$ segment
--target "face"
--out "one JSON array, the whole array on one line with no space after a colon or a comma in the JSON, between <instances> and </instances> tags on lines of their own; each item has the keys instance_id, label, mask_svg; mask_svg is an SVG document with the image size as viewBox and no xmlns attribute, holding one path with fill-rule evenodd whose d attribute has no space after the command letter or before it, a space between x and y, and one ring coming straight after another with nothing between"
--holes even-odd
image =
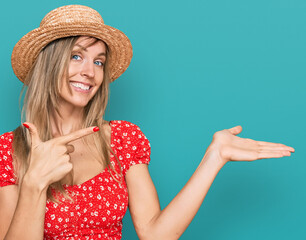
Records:
<instances>
[{"instance_id":1,"label":"face","mask_svg":"<svg viewBox=\"0 0 306 240\"><path fill-rule=\"evenodd\" d=\"M88 103L93 97L101 85L103 81L104 73L104 66L106 59L106 46L104 42L98 41L92 44L95 40L94 38L84 37L80 37L76 42L72 50L70 61L68 67L68 85L66 79L65 75L61 85L60 95L61 99L60 104L64 105L64 104L76 107L85 107Z\"/></svg>"}]
</instances>

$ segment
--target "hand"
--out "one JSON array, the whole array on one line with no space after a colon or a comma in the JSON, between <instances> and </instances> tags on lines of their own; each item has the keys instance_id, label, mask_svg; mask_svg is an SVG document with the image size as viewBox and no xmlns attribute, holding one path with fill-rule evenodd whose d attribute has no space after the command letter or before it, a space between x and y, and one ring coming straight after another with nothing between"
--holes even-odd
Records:
<instances>
[{"instance_id":1,"label":"hand","mask_svg":"<svg viewBox=\"0 0 306 240\"><path fill-rule=\"evenodd\" d=\"M91 127L84 129L79 130L64 136L54 138L45 142L41 141L37 130L34 124L28 123L24 123L24 127L28 128L31 136L31 143L29 165L28 169L25 175L29 176L35 181L31 181L37 184L40 190L46 189L49 185L60 180L61 179L72 170L72 164L70 161L70 157L69 153L71 153L74 151L74 147L68 143L73 141L95 132L100 129L96 127Z\"/></svg>"},{"instance_id":2,"label":"hand","mask_svg":"<svg viewBox=\"0 0 306 240\"><path fill-rule=\"evenodd\" d=\"M250 139L246 139L235 136L242 132L242 126L237 126L230 129L223 130L215 133L213 137L213 140L207 151L208 152L213 151L222 163L224 164L229 161L251 161L259 159L272 158L278 158L291 155L291 151L292 152L296 151L291 147L289 147L283 144L273 143L267 142L257 141Z\"/></svg>"}]
</instances>

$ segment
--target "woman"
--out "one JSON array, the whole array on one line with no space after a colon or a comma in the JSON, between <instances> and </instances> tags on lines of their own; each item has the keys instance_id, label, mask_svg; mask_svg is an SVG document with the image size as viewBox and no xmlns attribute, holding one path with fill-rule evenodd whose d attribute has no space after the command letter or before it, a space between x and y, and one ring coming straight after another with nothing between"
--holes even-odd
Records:
<instances>
[{"instance_id":1,"label":"woman","mask_svg":"<svg viewBox=\"0 0 306 240\"><path fill-rule=\"evenodd\" d=\"M104 25L102 18L95 10L84 6L72 5L56 9L47 14L38 28L25 35L15 46L12 56L12 66L17 77L28 86L24 103L25 122L13 132L4 133L0 138L0 239L15 239L121 239L122 220L128 205L135 228L140 239L178 239L195 215L204 199L206 194L219 170L229 161L252 161L257 159L289 156L294 149L284 145L244 139L235 136L242 131L240 126L215 133L213 139L197 169L185 186L165 209L161 211L156 191L149 174L147 166L150 160L150 146L148 140L136 125L125 121L104 122L103 117L108 97L108 84L116 79L128 68L132 55L132 48L127 37L117 29Z\"/></svg>"}]
</instances>

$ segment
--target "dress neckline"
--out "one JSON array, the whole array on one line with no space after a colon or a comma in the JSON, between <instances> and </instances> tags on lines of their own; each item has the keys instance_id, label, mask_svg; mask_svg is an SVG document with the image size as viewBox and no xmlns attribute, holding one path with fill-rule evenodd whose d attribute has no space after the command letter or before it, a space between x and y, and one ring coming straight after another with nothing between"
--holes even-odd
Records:
<instances>
[{"instance_id":1,"label":"dress neckline","mask_svg":"<svg viewBox=\"0 0 306 240\"><path fill-rule=\"evenodd\" d=\"M103 175L107 172L108 168L106 166L101 172L89 179L83 182L83 183L71 185L65 184L63 184L64 187L68 189L75 188L79 188L94 180L99 177ZM113 127L112 125L114 121L112 119L110 122L109 120L110 132L111 142L110 147L113 146Z\"/></svg>"}]
</instances>

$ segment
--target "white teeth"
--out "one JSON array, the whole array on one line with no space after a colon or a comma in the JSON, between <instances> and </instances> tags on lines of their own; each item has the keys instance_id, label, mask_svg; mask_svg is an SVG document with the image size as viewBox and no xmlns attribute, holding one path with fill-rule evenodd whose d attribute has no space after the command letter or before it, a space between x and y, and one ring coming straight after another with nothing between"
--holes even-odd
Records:
<instances>
[{"instance_id":1,"label":"white teeth","mask_svg":"<svg viewBox=\"0 0 306 240\"><path fill-rule=\"evenodd\" d=\"M79 88L83 90L89 90L90 86L82 84L83 83L71 83L72 86Z\"/></svg>"}]
</instances>

